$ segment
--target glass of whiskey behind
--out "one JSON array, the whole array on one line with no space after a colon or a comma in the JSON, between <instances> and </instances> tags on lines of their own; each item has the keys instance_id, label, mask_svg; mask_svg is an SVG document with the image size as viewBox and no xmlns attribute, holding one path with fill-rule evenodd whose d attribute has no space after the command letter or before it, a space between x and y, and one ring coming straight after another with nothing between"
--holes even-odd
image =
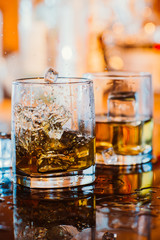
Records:
<instances>
[{"instance_id":1,"label":"glass of whiskey behind","mask_svg":"<svg viewBox=\"0 0 160 240\"><path fill-rule=\"evenodd\" d=\"M55 82L45 82L44 78L19 79L14 81L12 87L12 151L14 182L30 188L51 188L72 187L89 184L95 181L95 116L94 103L93 82L87 79L81 78L64 78L58 77Z\"/></svg>"},{"instance_id":2,"label":"glass of whiskey behind","mask_svg":"<svg viewBox=\"0 0 160 240\"><path fill-rule=\"evenodd\" d=\"M93 80L94 86L95 102L96 124L96 164L102 164L121 165L139 164L150 161L152 157L152 138L153 122L152 115L153 103L152 80L151 75L148 73L116 72L108 71L110 72L88 73L83 75L86 77Z\"/></svg>"}]
</instances>

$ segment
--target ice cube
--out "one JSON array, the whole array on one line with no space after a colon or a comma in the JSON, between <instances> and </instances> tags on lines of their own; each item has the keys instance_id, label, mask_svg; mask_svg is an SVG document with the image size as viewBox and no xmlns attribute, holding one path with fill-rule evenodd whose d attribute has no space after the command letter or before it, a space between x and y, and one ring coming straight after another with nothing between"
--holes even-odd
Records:
<instances>
[{"instance_id":1,"label":"ice cube","mask_svg":"<svg viewBox=\"0 0 160 240\"><path fill-rule=\"evenodd\" d=\"M71 116L70 112L66 111L63 106L61 106L55 111L57 112L51 112L48 117L49 125L49 133L48 133L50 137L50 138L59 139L60 139L62 135L64 130L63 129L64 124L69 120Z\"/></svg>"},{"instance_id":2,"label":"ice cube","mask_svg":"<svg viewBox=\"0 0 160 240\"><path fill-rule=\"evenodd\" d=\"M137 116L138 110L138 100L137 93L135 92L118 92L114 93L114 92L110 94L108 98L108 117L117 119L118 117L117 121L120 118L132 118Z\"/></svg>"},{"instance_id":3,"label":"ice cube","mask_svg":"<svg viewBox=\"0 0 160 240\"><path fill-rule=\"evenodd\" d=\"M58 76L58 72L56 72L53 68L49 68L45 74L44 80L46 81L44 82L51 83L56 82Z\"/></svg>"},{"instance_id":4,"label":"ice cube","mask_svg":"<svg viewBox=\"0 0 160 240\"><path fill-rule=\"evenodd\" d=\"M63 107L64 106L59 106L59 108L57 108L55 112L51 112L48 117L49 120L51 125L54 129L62 129L62 126L70 119L71 115L72 114Z\"/></svg>"},{"instance_id":5,"label":"ice cube","mask_svg":"<svg viewBox=\"0 0 160 240\"><path fill-rule=\"evenodd\" d=\"M75 132L73 131L69 131L65 130L62 135L61 140L61 142L67 146L68 148L73 147L76 145L77 141L77 136Z\"/></svg>"},{"instance_id":6,"label":"ice cube","mask_svg":"<svg viewBox=\"0 0 160 240\"><path fill-rule=\"evenodd\" d=\"M117 162L117 156L114 152L113 148L112 147L107 149L103 151L102 150L102 155L105 162L105 163L110 164L116 164Z\"/></svg>"},{"instance_id":7,"label":"ice cube","mask_svg":"<svg viewBox=\"0 0 160 240\"><path fill-rule=\"evenodd\" d=\"M74 161L74 157L71 157L71 156L58 153L50 152L51 153L46 152L45 154L41 155L37 162L38 172L43 173L59 171L66 171L69 167Z\"/></svg>"},{"instance_id":8,"label":"ice cube","mask_svg":"<svg viewBox=\"0 0 160 240\"><path fill-rule=\"evenodd\" d=\"M80 147L75 149L75 151L77 155L78 158L83 158L88 156L89 154L89 150L87 146L82 146Z\"/></svg>"}]
</instances>

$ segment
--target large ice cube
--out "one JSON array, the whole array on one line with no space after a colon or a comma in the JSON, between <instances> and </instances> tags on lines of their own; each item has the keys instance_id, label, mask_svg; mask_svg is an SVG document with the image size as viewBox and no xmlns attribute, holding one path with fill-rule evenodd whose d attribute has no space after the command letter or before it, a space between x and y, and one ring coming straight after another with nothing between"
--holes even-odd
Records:
<instances>
[{"instance_id":1,"label":"large ice cube","mask_svg":"<svg viewBox=\"0 0 160 240\"><path fill-rule=\"evenodd\" d=\"M114 92L110 94L108 98L108 117L115 118L116 121L116 118L125 118L125 117L129 119L130 118L136 117L138 112L138 100L137 93L135 92Z\"/></svg>"}]
</instances>

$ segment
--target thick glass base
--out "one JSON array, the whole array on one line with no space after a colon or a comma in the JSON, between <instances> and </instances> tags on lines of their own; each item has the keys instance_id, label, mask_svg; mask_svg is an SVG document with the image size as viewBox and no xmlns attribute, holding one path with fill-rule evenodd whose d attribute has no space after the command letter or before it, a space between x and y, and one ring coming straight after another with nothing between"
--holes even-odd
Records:
<instances>
[{"instance_id":1,"label":"thick glass base","mask_svg":"<svg viewBox=\"0 0 160 240\"><path fill-rule=\"evenodd\" d=\"M55 188L74 187L83 185L87 185L93 183L95 179L95 166L92 166L86 169L72 172L62 173L58 173L46 175L36 176L26 176L16 173L14 177L14 182L18 184L22 185L26 187L33 188Z\"/></svg>"},{"instance_id":2,"label":"thick glass base","mask_svg":"<svg viewBox=\"0 0 160 240\"><path fill-rule=\"evenodd\" d=\"M152 158L152 151L151 151L147 153L136 155L118 155L114 153L112 148L110 148L108 149L103 151L102 154L98 153L96 155L96 164L114 165L130 165L141 164L149 162Z\"/></svg>"}]
</instances>

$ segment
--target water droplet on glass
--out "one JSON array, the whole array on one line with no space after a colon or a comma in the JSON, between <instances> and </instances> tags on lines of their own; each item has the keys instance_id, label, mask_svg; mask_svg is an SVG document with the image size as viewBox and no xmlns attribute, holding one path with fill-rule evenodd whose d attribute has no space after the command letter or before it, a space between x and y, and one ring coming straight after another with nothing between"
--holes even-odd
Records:
<instances>
[{"instance_id":1,"label":"water droplet on glass","mask_svg":"<svg viewBox=\"0 0 160 240\"><path fill-rule=\"evenodd\" d=\"M0 231L9 231L11 229L9 227L4 225L0 224Z\"/></svg>"},{"instance_id":2,"label":"water droplet on glass","mask_svg":"<svg viewBox=\"0 0 160 240\"><path fill-rule=\"evenodd\" d=\"M49 68L45 74L44 81L45 79L45 82L49 83L53 83L57 81L58 76L58 72L56 72L53 68Z\"/></svg>"},{"instance_id":3,"label":"water droplet on glass","mask_svg":"<svg viewBox=\"0 0 160 240\"><path fill-rule=\"evenodd\" d=\"M0 202L4 202L6 200L4 198L0 198Z\"/></svg>"},{"instance_id":4,"label":"water droplet on glass","mask_svg":"<svg viewBox=\"0 0 160 240\"><path fill-rule=\"evenodd\" d=\"M13 210L14 208L14 206L12 206L8 207L9 210Z\"/></svg>"},{"instance_id":5,"label":"water droplet on glass","mask_svg":"<svg viewBox=\"0 0 160 240\"><path fill-rule=\"evenodd\" d=\"M117 236L117 235L118 234L107 232L103 235L102 240L116 240Z\"/></svg>"}]
</instances>

